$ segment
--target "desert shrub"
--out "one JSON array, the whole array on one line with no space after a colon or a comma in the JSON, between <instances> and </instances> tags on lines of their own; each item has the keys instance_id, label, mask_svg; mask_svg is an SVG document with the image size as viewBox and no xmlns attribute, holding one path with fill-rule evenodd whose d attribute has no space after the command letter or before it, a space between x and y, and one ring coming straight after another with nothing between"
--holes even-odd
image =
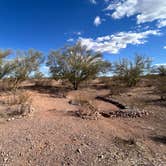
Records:
<instances>
[{"instance_id":1,"label":"desert shrub","mask_svg":"<svg viewBox=\"0 0 166 166\"><path fill-rule=\"evenodd\" d=\"M99 78L99 83L106 85L105 86L105 88L110 88L110 87L112 83L112 78L104 76Z\"/></svg>"},{"instance_id":2,"label":"desert shrub","mask_svg":"<svg viewBox=\"0 0 166 166\"><path fill-rule=\"evenodd\" d=\"M11 117L16 116L26 116L33 112L34 110L30 104L29 103L25 103L25 104L14 105L8 108L7 113L8 116L13 116Z\"/></svg>"},{"instance_id":3,"label":"desert shrub","mask_svg":"<svg viewBox=\"0 0 166 166\"><path fill-rule=\"evenodd\" d=\"M137 142L136 138L134 137L129 136L128 138L124 138L117 136L114 138L114 141L115 145L123 147L129 147L136 146L136 142Z\"/></svg>"},{"instance_id":4,"label":"desert shrub","mask_svg":"<svg viewBox=\"0 0 166 166\"><path fill-rule=\"evenodd\" d=\"M53 86L54 82L54 80L53 79L41 78L43 79L35 80L35 86L48 87L49 87Z\"/></svg>"},{"instance_id":5,"label":"desert shrub","mask_svg":"<svg viewBox=\"0 0 166 166\"><path fill-rule=\"evenodd\" d=\"M30 104L31 104L32 100L31 95L30 93L24 90L18 90L16 91L10 91L10 92L5 102L7 104L11 106L14 105L20 105L18 104L22 105L27 103Z\"/></svg>"},{"instance_id":6,"label":"desert shrub","mask_svg":"<svg viewBox=\"0 0 166 166\"><path fill-rule=\"evenodd\" d=\"M89 94L81 92L78 93L74 95L74 98L68 103L73 104L79 106L78 111L76 111L76 115L84 119L98 119L99 117L99 113L96 102L95 102L94 98L95 98L93 94Z\"/></svg>"},{"instance_id":7,"label":"desert shrub","mask_svg":"<svg viewBox=\"0 0 166 166\"><path fill-rule=\"evenodd\" d=\"M1 90L8 91L14 91L16 88L17 80L13 78L6 78L0 81L2 82L0 84Z\"/></svg>"},{"instance_id":8,"label":"desert shrub","mask_svg":"<svg viewBox=\"0 0 166 166\"><path fill-rule=\"evenodd\" d=\"M40 85L38 86L42 85L42 83L44 80L44 74L42 72L38 71L36 71L33 77L34 82L36 86Z\"/></svg>"},{"instance_id":9,"label":"desert shrub","mask_svg":"<svg viewBox=\"0 0 166 166\"><path fill-rule=\"evenodd\" d=\"M135 86L139 81L141 76L148 72L150 69L151 60L148 58L144 58L144 57L140 55L136 55L134 61L131 61L127 59L123 59L118 62L115 62L114 66L113 71L116 76L117 77L129 87Z\"/></svg>"},{"instance_id":10,"label":"desert shrub","mask_svg":"<svg viewBox=\"0 0 166 166\"><path fill-rule=\"evenodd\" d=\"M156 85L156 92L159 96L160 94L161 100L166 100L166 76L160 76L157 80L155 87Z\"/></svg>"},{"instance_id":11,"label":"desert shrub","mask_svg":"<svg viewBox=\"0 0 166 166\"><path fill-rule=\"evenodd\" d=\"M44 78L44 74L42 72L38 71L36 71L33 77L34 79L38 79L39 80L43 78Z\"/></svg>"},{"instance_id":12,"label":"desert shrub","mask_svg":"<svg viewBox=\"0 0 166 166\"><path fill-rule=\"evenodd\" d=\"M63 49L56 51L52 51L49 56L47 64L48 65L53 78L60 79L66 79L72 84L74 89L77 90L80 83L87 80L94 78L100 73L102 72L106 72L109 67L110 67L110 63L103 60L102 59L102 55L98 53L95 53L91 51L88 51L86 47L82 46L79 42L77 44L71 47L67 47Z\"/></svg>"},{"instance_id":13,"label":"desert shrub","mask_svg":"<svg viewBox=\"0 0 166 166\"><path fill-rule=\"evenodd\" d=\"M18 91L13 90L15 91L10 91L5 99L4 104L7 104L9 106L6 111L5 110L7 116L26 116L30 114L34 109L32 107L32 98L30 93L24 90L16 90Z\"/></svg>"},{"instance_id":14,"label":"desert shrub","mask_svg":"<svg viewBox=\"0 0 166 166\"><path fill-rule=\"evenodd\" d=\"M129 88L126 84L127 83L123 83L125 82L118 77L114 76L110 82L108 86L110 87L110 95L113 96L122 94L127 92Z\"/></svg>"},{"instance_id":15,"label":"desert shrub","mask_svg":"<svg viewBox=\"0 0 166 166\"><path fill-rule=\"evenodd\" d=\"M78 116L84 119L96 120L98 119L100 115L98 110L97 108L92 101L86 101L86 102L84 101L81 105L78 111L76 111L77 116Z\"/></svg>"},{"instance_id":16,"label":"desert shrub","mask_svg":"<svg viewBox=\"0 0 166 166\"><path fill-rule=\"evenodd\" d=\"M153 73L157 74L161 76L166 76L166 66L164 65L161 65L157 66L153 66L152 70L152 74Z\"/></svg>"}]
</instances>

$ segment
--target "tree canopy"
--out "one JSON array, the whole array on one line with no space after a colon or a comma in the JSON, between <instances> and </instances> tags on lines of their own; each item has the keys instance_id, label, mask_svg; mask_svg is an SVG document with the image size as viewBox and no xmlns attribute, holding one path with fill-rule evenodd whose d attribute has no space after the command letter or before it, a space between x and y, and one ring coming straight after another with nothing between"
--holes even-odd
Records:
<instances>
[{"instance_id":1,"label":"tree canopy","mask_svg":"<svg viewBox=\"0 0 166 166\"><path fill-rule=\"evenodd\" d=\"M134 60L132 61L128 59L123 59L118 62L115 62L114 67L114 74L124 81L128 86L132 86L136 85L136 84L139 80L141 75L145 74L146 73L150 70L151 63L151 59L149 58L145 58L144 56L136 54Z\"/></svg>"},{"instance_id":2,"label":"tree canopy","mask_svg":"<svg viewBox=\"0 0 166 166\"><path fill-rule=\"evenodd\" d=\"M11 50L6 50L4 51L0 50L0 79L4 78L4 77L10 73L13 67L11 63L10 62L6 60L6 57L10 55L12 52Z\"/></svg>"},{"instance_id":3,"label":"tree canopy","mask_svg":"<svg viewBox=\"0 0 166 166\"><path fill-rule=\"evenodd\" d=\"M14 66L14 68L12 72L12 77L13 77L20 81L23 81L29 77L30 77L30 75L34 72L38 71L40 65L43 61L43 56L41 52L31 49L27 51L17 51L16 56L16 57L13 62Z\"/></svg>"},{"instance_id":4,"label":"tree canopy","mask_svg":"<svg viewBox=\"0 0 166 166\"><path fill-rule=\"evenodd\" d=\"M100 73L106 72L110 66L111 66L109 62L105 61L102 59L102 55L99 53L95 53L91 51L88 51L86 47L81 45L82 44L78 43L76 45L64 48L56 51L52 51L49 55L47 64L53 77L53 78L60 79L66 79L72 84L74 89L76 90L77 89L79 84L83 81L88 80L95 77Z\"/></svg>"}]
</instances>

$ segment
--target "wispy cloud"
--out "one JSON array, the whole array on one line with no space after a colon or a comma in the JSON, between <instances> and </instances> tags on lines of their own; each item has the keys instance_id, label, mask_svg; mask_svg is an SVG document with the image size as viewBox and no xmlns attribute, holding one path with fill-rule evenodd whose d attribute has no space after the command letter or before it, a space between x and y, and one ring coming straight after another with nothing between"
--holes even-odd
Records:
<instances>
[{"instance_id":1,"label":"wispy cloud","mask_svg":"<svg viewBox=\"0 0 166 166\"><path fill-rule=\"evenodd\" d=\"M66 41L69 42L73 42L75 40L72 38L70 38Z\"/></svg>"},{"instance_id":2,"label":"wispy cloud","mask_svg":"<svg viewBox=\"0 0 166 166\"><path fill-rule=\"evenodd\" d=\"M91 0L89 1L93 4L97 4L97 1L95 0Z\"/></svg>"},{"instance_id":3,"label":"wispy cloud","mask_svg":"<svg viewBox=\"0 0 166 166\"><path fill-rule=\"evenodd\" d=\"M154 66L166 66L166 63L160 63L158 64L154 64Z\"/></svg>"},{"instance_id":4,"label":"wispy cloud","mask_svg":"<svg viewBox=\"0 0 166 166\"><path fill-rule=\"evenodd\" d=\"M110 2L106 9L108 11L114 12L112 13L111 14L112 18L117 19L119 19L125 17L125 16L128 17L136 15L138 25L139 24L147 22L157 21L157 25L159 29L160 28L166 26L166 0L123 0L125 1L119 1L114 3Z\"/></svg>"},{"instance_id":5,"label":"wispy cloud","mask_svg":"<svg viewBox=\"0 0 166 166\"><path fill-rule=\"evenodd\" d=\"M93 50L96 52L115 54L119 53L120 50L126 48L129 44L132 45L138 45L143 44L148 41L146 39L151 35L160 35L160 34L159 30L146 30L148 31L140 32L139 33L128 31L130 32L120 32L116 34L99 37L95 39L89 38L79 38L79 40L82 44L83 45L87 46L87 49L92 50Z\"/></svg>"},{"instance_id":6,"label":"wispy cloud","mask_svg":"<svg viewBox=\"0 0 166 166\"><path fill-rule=\"evenodd\" d=\"M82 35L82 32L78 31L79 32L75 32L73 33L79 36Z\"/></svg>"},{"instance_id":7,"label":"wispy cloud","mask_svg":"<svg viewBox=\"0 0 166 166\"><path fill-rule=\"evenodd\" d=\"M102 22L101 18L98 16L96 16L94 20L94 24L95 26L99 26Z\"/></svg>"},{"instance_id":8,"label":"wispy cloud","mask_svg":"<svg viewBox=\"0 0 166 166\"><path fill-rule=\"evenodd\" d=\"M156 25L160 28L165 27L166 25L166 19L165 20L161 20L157 22L159 23Z\"/></svg>"}]
</instances>

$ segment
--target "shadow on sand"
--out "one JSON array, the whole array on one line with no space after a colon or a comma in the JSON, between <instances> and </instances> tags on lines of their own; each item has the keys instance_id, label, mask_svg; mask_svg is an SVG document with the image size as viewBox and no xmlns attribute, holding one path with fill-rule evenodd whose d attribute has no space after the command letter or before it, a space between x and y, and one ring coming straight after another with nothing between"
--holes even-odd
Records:
<instances>
[{"instance_id":1,"label":"shadow on sand","mask_svg":"<svg viewBox=\"0 0 166 166\"><path fill-rule=\"evenodd\" d=\"M47 86L25 86L27 87L23 87L23 89L31 90L34 91L38 91L36 92L44 94L48 94L51 96L49 97L63 98L65 97L67 92L71 91L72 89L68 87L63 87Z\"/></svg>"},{"instance_id":2,"label":"shadow on sand","mask_svg":"<svg viewBox=\"0 0 166 166\"><path fill-rule=\"evenodd\" d=\"M166 136L160 136L162 135L158 136L154 136L150 137L153 141L159 143L166 144Z\"/></svg>"}]
</instances>

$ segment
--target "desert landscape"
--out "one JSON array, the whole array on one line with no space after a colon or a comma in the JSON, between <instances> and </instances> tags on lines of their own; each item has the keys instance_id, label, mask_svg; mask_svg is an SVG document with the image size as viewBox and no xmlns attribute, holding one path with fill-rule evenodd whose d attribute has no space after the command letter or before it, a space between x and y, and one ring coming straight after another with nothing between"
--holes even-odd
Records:
<instances>
[{"instance_id":1,"label":"desert landscape","mask_svg":"<svg viewBox=\"0 0 166 166\"><path fill-rule=\"evenodd\" d=\"M166 41L166 0L66 0L0 0L0 166L166 166Z\"/></svg>"},{"instance_id":2,"label":"desert landscape","mask_svg":"<svg viewBox=\"0 0 166 166\"><path fill-rule=\"evenodd\" d=\"M37 86L31 81L23 83L21 89L24 93L28 93L32 101L32 111L26 115L16 114L10 114L6 110L10 111L7 104L3 104L12 95L6 92L1 93L0 100L0 134L0 165L56 165L155 165L166 165L166 131L165 127L166 123L166 101L160 101L160 96L154 94L154 90L153 81L143 78L141 83L137 86L128 90L124 93L112 97L109 89L104 87L100 80L92 81L88 88L84 85L80 90L75 91L56 81L52 81L52 85ZM118 111L120 107L96 98L98 97L111 98L124 104L133 110L135 106L142 111L148 113L138 117L108 117L102 116L102 112L108 113ZM96 110L99 114L86 117L86 109L84 118L75 113L81 108L75 101L79 99L82 100L91 100L95 105ZM50 83L50 79L44 82Z\"/></svg>"}]
</instances>

